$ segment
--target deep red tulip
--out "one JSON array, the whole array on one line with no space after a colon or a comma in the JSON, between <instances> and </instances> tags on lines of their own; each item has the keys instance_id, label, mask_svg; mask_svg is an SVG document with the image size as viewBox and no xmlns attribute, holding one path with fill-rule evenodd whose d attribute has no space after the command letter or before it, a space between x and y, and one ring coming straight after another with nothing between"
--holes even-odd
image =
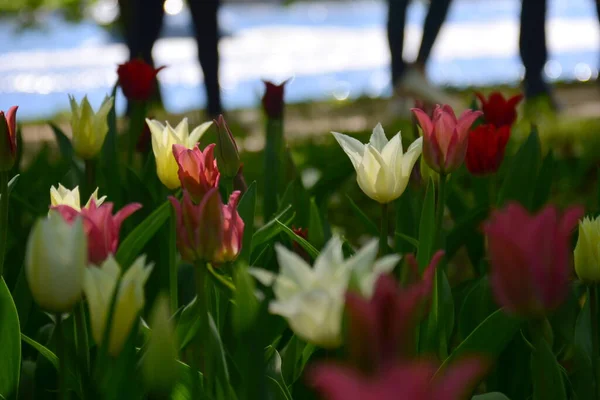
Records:
<instances>
[{"instance_id":1,"label":"deep red tulip","mask_svg":"<svg viewBox=\"0 0 600 400\"><path fill-rule=\"evenodd\" d=\"M179 168L178 173L179 179L183 188L188 191L194 202L200 203L208 191L219 186L220 174L214 155L215 144L210 144L202 152L197 145L192 149L187 149L184 145L173 144L173 153Z\"/></svg>"},{"instance_id":2,"label":"deep red tulip","mask_svg":"<svg viewBox=\"0 0 600 400\"><path fill-rule=\"evenodd\" d=\"M119 82L124 94L129 100L146 101L151 97L155 89L156 79L157 73L165 67L161 67L155 69L144 61L140 59L134 59L122 64L118 65L117 71Z\"/></svg>"},{"instance_id":3,"label":"deep red tulip","mask_svg":"<svg viewBox=\"0 0 600 400\"><path fill-rule=\"evenodd\" d=\"M463 162L466 155L468 140L468 133L471 126L482 113L479 111L467 110L457 119L453 110L449 105L445 105L441 106L437 105L433 112L433 119L426 112L420 109L414 108L412 110L423 132L423 155L427 165L435 171L441 174L447 174L456 170Z\"/></svg>"},{"instance_id":4,"label":"deep red tulip","mask_svg":"<svg viewBox=\"0 0 600 400\"><path fill-rule=\"evenodd\" d=\"M8 110L6 114L2 111L0 111L0 171L7 171L11 169L15 163L17 152L16 123L16 114L18 107L14 106Z\"/></svg>"},{"instance_id":5,"label":"deep red tulip","mask_svg":"<svg viewBox=\"0 0 600 400\"><path fill-rule=\"evenodd\" d=\"M466 159L466 165L468 170L474 175L483 175L493 173L497 171L503 161L505 149L510 136L510 126L506 126L497 127L491 124L480 125L469 133L469 138Z\"/></svg>"},{"instance_id":6,"label":"deep red tulip","mask_svg":"<svg viewBox=\"0 0 600 400\"><path fill-rule=\"evenodd\" d=\"M504 97L500 92L493 92L487 99L480 93L475 93L481 102L481 106L486 123L494 125L497 127L512 126L516 120L517 116L516 108L519 102L523 99L523 95L519 94L506 99Z\"/></svg>"},{"instance_id":7,"label":"deep red tulip","mask_svg":"<svg viewBox=\"0 0 600 400\"><path fill-rule=\"evenodd\" d=\"M91 200L89 207L84 208L79 211L69 206L63 205L52 207L52 209L57 210L67 222L72 223L79 214L83 220L84 229L87 235L88 249L88 257L90 264L99 265L107 258L109 254L115 254L119 244L119 234L121 226L124 220L143 206L138 203L133 203L125 206L113 216L113 203L104 203L100 206L96 206L95 200Z\"/></svg>"},{"instance_id":8,"label":"deep red tulip","mask_svg":"<svg viewBox=\"0 0 600 400\"><path fill-rule=\"evenodd\" d=\"M568 293L569 278L571 271L570 259L571 255L570 236L585 211L580 207L571 207L562 214L553 206L548 206L535 215L530 214L519 203L511 203L504 208L493 213L483 227L488 239L490 266L490 282L497 302L509 312L516 315L530 317L540 317L553 310L563 303Z\"/></svg>"},{"instance_id":9,"label":"deep red tulip","mask_svg":"<svg viewBox=\"0 0 600 400\"><path fill-rule=\"evenodd\" d=\"M271 119L281 119L283 115L284 107L284 91L285 85L288 81L285 81L279 85L276 85L271 82L267 81L263 81L265 84L265 92L262 99L262 104L266 115Z\"/></svg>"}]
</instances>

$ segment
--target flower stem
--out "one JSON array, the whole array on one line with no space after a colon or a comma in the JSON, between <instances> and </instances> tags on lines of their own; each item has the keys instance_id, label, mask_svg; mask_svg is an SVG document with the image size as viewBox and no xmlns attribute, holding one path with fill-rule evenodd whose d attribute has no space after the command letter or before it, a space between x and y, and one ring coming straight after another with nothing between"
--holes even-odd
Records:
<instances>
[{"instance_id":1,"label":"flower stem","mask_svg":"<svg viewBox=\"0 0 600 400\"><path fill-rule=\"evenodd\" d=\"M131 166L137 143L143 130L146 112L146 101L131 101L131 111L128 130L128 136L127 140L129 141L127 151L127 165Z\"/></svg>"},{"instance_id":2,"label":"flower stem","mask_svg":"<svg viewBox=\"0 0 600 400\"><path fill-rule=\"evenodd\" d=\"M80 301L75 310L74 315L76 332L77 344L77 355L83 363L85 367L85 374L89 373L90 364L89 355L89 345L87 327L85 316L85 311L83 302Z\"/></svg>"},{"instance_id":3,"label":"flower stem","mask_svg":"<svg viewBox=\"0 0 600 400\"><path fill-rule=\"evenodd\" d=\"M8 172L3 170L0 174L0 278L3 274L5 254L6 250L8 223Z\"/></svg>"},{"instance_id":4,"label":"flower stem","mask_svg":"<svg viewBox=\"0 0 600 400\"><path fill-rule=\"evenodd\" d=\"M388 245L387 241L388 237L388 204L381 204L381 217L380 234L379 245L380 256L385 256L388 252Z\"/></svg>"},{"instance_id":5,"label":"flower stem","mask_svg":"<svg viewBox=\"0 0 600 400\"><path fill-rule=\"evenodd\" d=\"M85 198L89 198L94 191L96 187L95 188L96 176L96 164L95 160L85 160L85 177L86 181L85 182L86 185L85 190L86 188L85 194L86 194Z\"/></svg>"},{"instance_id":6,"label":"flower stem","mask_svg":"<svg viewBox=\"0 0 600 400\"><path fill-rule=\"evenodd\" d=\"M589 293L591 325L592 347L592 367L595 383L595 399L600 400L600 381L598 371L599 346L598 337L599 333L598 328L598 317L597 302L598 298L597 293L597 284L593 284L589 286Z\"/></svg>"},{"instance_id":7,"label":"flower stem","mask_svg":"<svg viewBox=\"0 0 600 400\"><path fill-rule=\"evenodd\" d=\"M170 297L171 313L174 314L178 308L178 266L177 259L176 236L176 216L174 211L171 207L171 215L169 221L168 243L169 247L169 287Z\"/></svg>"},{"instance_id":8,"label":"flower stem","mask_svg":"<svg viewBox=\"0 0 600 400\"><path fill-rule=\"evenodd\" d=\"M436 230L435 245L436 250L443 247L442 238L443 240L443 230L442 228L443 224L443 220L445 205L445 192L446 180L447 176L444 174L440 174L439 179L438 191L437 206L435 218Z\"/></svg>"},{"instance_id":9,"label":"flower stem","mask_svg":"<svg viewBox=\"0 0 600 400\"><path fill-rule=\"evenodd\" d=\"M55 331L57 353L59 360L59 372L58 376L59 394L59 399L63 400L67 399L66 376L67 372L66 363L66 355L62 322L62 317L59 312L55 317L56 318Z\"/></svg>"}]
</instances>

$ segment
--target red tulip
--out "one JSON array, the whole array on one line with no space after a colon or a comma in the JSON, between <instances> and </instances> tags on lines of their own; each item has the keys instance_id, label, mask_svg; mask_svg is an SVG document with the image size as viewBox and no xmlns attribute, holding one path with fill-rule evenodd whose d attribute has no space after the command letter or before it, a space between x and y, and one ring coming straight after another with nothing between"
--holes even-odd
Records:
<instances>
[{"instance_id":1,"label":"red tulip","mask_svg":"<svg viewBox=\"0 0 600 400\"><path fill-rule=\"evenodd\" d=\"M497 127L512 126L516 120L517 116L516 108L519 102L523 99L522 93L506 99L500 92L492 92L487 100L481 93L475 93L481 102L481 106L486 123L494 125Z\"/></svg>"},{"instance_id":2,"label":"red tulip","mask_svg":"<svg viewBox=\"0 0 600 400\"><path fill-rule=\"evenodd\" d=\"M88 257L90 264L99 265L111 254L115 254L119 243L119 234L121 226L124 220L143 206L138 203L133 203L124 207L114 215L112 215L113 207L113 203L104 203L97 208L95 201L91 200L89 207L84 208L79 211L69 206L62 205L51 207L60 213L67 222L72 223L79 214L83 218L84 230L86 232L88 245Z\"/></svg>"},{"instance_id":3,"label":"red tulip","mask_svg":"<svg viewBox=\"0 0 600 400\"><path fill-rule=\"evenodd\" d=\"M140 59L134 59L122 64L118 65L117 72L119 79L119 83L125 96L130 100L145 101L149 99L155 89L155 85L157 73L165 67L155 69L150 65Z\"/></svg>"},{"instance_id":4,"label":"red tulip","mask_svg":"<svg viewBox=\"0 0 600 400\"><path fill-rule=\"evenodd\" d=\"M263 108L268 118L273 119L281 119L283 115L284 107L284 91L285 85L288 81L285 81L279 85L276 85L271 82L267 81L263 81L265 84L265 92L262 99Z\"/></svg>"},{"instance_id":5,"label":"red tulip","mask_svg":"<svg viewBox=\"0 0 600 400\"><path fill-rule=\"evenodd\" d=\"M496 172L502 163L504 156L504 152L510 136L510 126L505 126L497 127L491 124L480 125L469 133L469 138L466 159L466 165L468 170L474 175L484 175Z\"/></svg>"},{"instance_id":6,"label":"red tulip","mask_svg":"<svg viewBox=\"0 0 600 400\"><path fill-rule=\"evenodd\" d=\"M511 203L503 209L495 212L485 224L484 229L488 239L490 266L490 281L497 302L508 311L516 315L534 317L539 317L557 308L567 298L569 279L571 270L570 261L571 249L569 237L583 214L583 207L571 207L561 215L555 207L548 206L535 215L529 214L519 203Z\"/></svg>"},{"instance_id":7,"label":"red tulip","mask_svg":"<svg viewBox=\"0 0 600 400\"><path fill-rule=\"evenodd\" d=\"M199 203L209 190L218 187L220 178L220 173L214 155L215 144L210 144L201 152L197 144L193 149L187 149L184 145L173 144L173 153L176 161L179 167L178 172L179 179L183 188L189 192L194 202Z\"/></svg>"},{"instance_id":8,"label":"red tulip","mask_svg":"<svg viewBox=\"0 0 600 400\"><path fill-rule=\"evenodd\" d=\"M471 126L482 113L479 111L467 110L457 119L453 110L449 105L441 106L437 105L433 113L433 118L431 118L421 109L413 108L412 110L423 132L423 155L426 162L433 170L441 174L447 174L456 170L463 162L466 155L468 140L468 133Z\"/></svg>"},{"instance_id":9,"label":"red tulip","mask_svg":"<svg viewBox=\"0 0 600 400\"><path fill-rule=\"evenodd\" d=\"M19 106L13 106L8 110L6 114L2 111L0 111L0 171L7 171L11 169L15 163L17 151L16 124L16 113Z\"/></svg>"}]
</instances>

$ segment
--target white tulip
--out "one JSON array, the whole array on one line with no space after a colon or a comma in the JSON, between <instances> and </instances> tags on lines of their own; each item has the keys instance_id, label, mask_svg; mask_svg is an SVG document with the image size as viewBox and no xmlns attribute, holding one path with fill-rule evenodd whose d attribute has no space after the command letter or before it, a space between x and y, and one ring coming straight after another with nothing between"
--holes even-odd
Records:
<instances>
[{"instance_id":1,"label":"white tulip","mask_svg":"<svg viewBox=\"0 0 600 400\"><path fill-rule=\"evenodd\" d=\"M86 96L83 99L79 105L76 101L73 96L69 96L70 103L72 111L71 123L72 131L72 145L77 155L84 159L92 159L100 152L109 129L107 119L108 114L113 106L114 98L106 96L97 112L94 112Z\"/></svg>"}]
</instances>

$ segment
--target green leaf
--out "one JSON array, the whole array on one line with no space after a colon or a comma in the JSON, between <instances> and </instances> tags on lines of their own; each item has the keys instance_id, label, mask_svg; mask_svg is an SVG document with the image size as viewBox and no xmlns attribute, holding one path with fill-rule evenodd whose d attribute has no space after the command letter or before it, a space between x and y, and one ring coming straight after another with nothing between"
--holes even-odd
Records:
<instances>
[{"instance_id":1,"label":"green leaf","mask_svg":"<svg viewBox=\"0 0 600 400\"><path fill-rule=\"evenodd\" d=\"M567 396L562 375L561 369L555 357L549 344L544 339L538 339L536 344L536 348L531 355L531 364L533 384L533 400L562 400L567 399Z\"/></svg>"},{"instance_id":2,"label":"green leaf","mask_svg":"<svg viewBox=\"0 0 600 400\"><path fill-rule=\"evenodd\" d=\"M554 176L555 162L552 150L550 150L547 154L542 163L536 182L532 209L536 210L540 208L548 201L551 191L552 184L554 181Z\"/></svg>"},{"instance_id":3,"label":"green leaf","mask_svg":"<svg viewBox=\"0 0 600 400\"><path fill-rule=\"evenodd\" d=\"M504 313L503 310L497 310L482 322L449 356L443 363L436 375L442 371L455 360L470 354L477 353L488 356L493 360L501 353L521 327L522 321L514 318Z\"/></svg>"},{"instance_id":4,"label":"green leaf","mask_svg":"<svg viewBox=\"0 0 600 400\"><path fill-rule=\"evenodd\" d=\"M462 246L475 239L471 236L479 225L487 216L489 212L488 207L477 207L469 212L462 218L456 221L455 227L451 230L446 239L446 255L448 259L451 259Z\"/></svg>"},{"instance_id":5,"label":"green leaf","mask_svg":"<svg viewBox=\"0 0 600 400\"><path fill-rule=\"evenodd\" d=\"M346 196L350 205L356 215L361 221L364 228L370 235L377 237L379 236L379 230L377 226L360 208L347 194Z\"/></svg>"},{"instance_id":6,"label":"green leaf","mask_svg":"<svg viewBox=\"0 0 600 400\"><path fill-rule=\"evenodd\" d=\"M511 200L519 202L528 209L532 209L534 191L532 188L536 187L536 180L541 160L541 146L537 130L533 129L526 141L522 144L509 166L507 175L500 190L498 205L502 205Z\"/></svg>"},{"instance_id":7,"label":"green leaf","mask_svg":"<svg viewBox=\"0 0 600 400\"><path fill-rule=\"evenodd\" d=\"M71 141L69 139L60 128L52 123L49 123L50 126L55 136L62 158L66 160L71 160L73 157L73 149Z\"/></svg>"},{"instance_id":8,"label":"green leaf","mask_svg":"<svg viewBox=\"0 0 600 400\"><path fill-rule=\"evenodd\" d=\"M21 363L21 345L20 328L18 316L16 308L9 290L3 278L0 276L0 342L2 349L0 359L0 395L8 398L17 390L19 382Z\"/></svg>"},{"instance_id":9,"label":"green leaf","mask_svg":"<svg viewBox=\"0 0 600 400\"><path fill-rule=\"evenodd\" d=\"M57 356L50 350L46 347L25 335L21 333L21 338L24 342L28 344L38 351L39 353L51 363L58 372L59 369L59 361Z\"/></svg>"},{"instance_id":10,"label":"green leaf","mask_svg":"<svg viewBox=\"0 0 600 400\"><path fill-rule=\"evenodd\" d=\"M278 224L280 224L282 231L290 237L294 241L300 245L311 257L311 258L315 259L319 256L319 251L313 247L310 243L303 238L294 233L291 229L284 224L277 220L276 220Z\"/></svg>"},{"instance_id":11,"label":"green leaf","mask_svg":"<svg viewBox=\"0 0 600 400\"><path fill-rule=\"evenodd\" d=\"M407 238L414 238L417 236L418 220L420 216L415 211L419 211L414 206L415 195L411 189L407 188L403 194L395 201L396 222L395 229L395 236L406 239ZM407 241L395 240L395 251L402 254L409 252L413 252L412 243ZM418 249L418 240L415 239L416 245L416 249Z\"/></svg>"},{"instance_id":12,"label":"green leaf","mask_svg":"<svg viewBox=\"0 0 600 400\"><path fill-rule=\"evenodd\" d=\"M244 222L244 230L242 248L240 255L238 257L237 261L243 263L248 264L250 260L254 230L254 223L256 203L256 183L254 180L250 185L240 200L237 209L240 216Z\"/></svg>"},{"instance_id":13,"label":"green leaf","mask_svg":"<svg viewBox=\"0 0 600 400\"><path fill-rule=\"evenodd\" d=\"M265 184L264 189L264 201L263 210L265 218L270 218L275 214L278 207L278 203L277 199L280 191L280 181L281 177L280 173L284 172L282 159L284 142L283 137L283 123L279 120L268 119L266 127L266 138L264 152L264 180Z\"/></svg>"},{"instance_id":14,"label":"green leaf","mask_svg":"<svg viewBox=\"0 0 600 400\"><path fill-rule=\"evenodd\" d=\"M472 397L472 400L510 400L507 396L499 392L490 392Z\"/></svg>"},{"instance_id":15,"label":"green leaf","mask_svg":"<svg viewBox=\"0 0 600 400\"><path fill-rule=\"evenodd\" d=\"M289 205L291 205L296 216L294 222L299 227L307 228L310 220L310 198L308 193L304 187L302 182L299 178L291 181L288 185L282 197L279 202L279 207L277 212L279 212Z\"/></svg>"},{"instance_id":16,"label":"green leaf","mask_svg":"<svg viewBox=\"0 0 600 400\"><path fill-rule=\"evenodd\" d=\"M459 312L458 321L458 333L461 338L467 337L471 332L493 312L498 308L494 304L489 284L487 277L483 277L474 284L466 295Z\"/></svg>"},{"instance_id":17,"label":"green leaf","mask_svg":"<svg viewBox=\"0 0 600 400\"><path fill-rule=\"evenodd\" d=\"M588 296L577 317L574 335L574 355L573 360L575 364L574 372L571 378L573 388L579 399L593 398L594 394L594 377L592 367L592 361L591 357L592 353L591 320L589 298Z\"/></svg>"},{"instance_id":18,"label":"green leaf","mask_svg":"<svg viewBox=\"0 0 600 400\"><path fill-rule=\"evenodd\" d=\"M21 175L17 174L8 182L8 193L9 197L12 190L16 184L20 176Z\"/></svg>"},{"instance_id":19,"label":"green leaf","mask_svg":"<svg viewBox=\"0 0 600 400\"><path fill-rule=\"evenodd\" d=\"M184 307L177 322L175 330L177 338L177 343L179 343L180 350L183 350L192 340L197 333L200 327L200 322L198 315L197 299L195 297L191 302Z\"/></svg>"},{"instance_id":20,"label":"green leaf","mask_svg":"<svg viewBox=\"0 0 600 400\"><path fill-rule=\"evenodd\" d=\"M325 243L325 235L320 213L319 209L314 199L310 199L310 212L308 228L308 240L318 248L322 248Z\"/></svg>"},{"instance_id":21,"label":"green leaf","mask_svg":"<svg viewBox=\"0 0 600 400\"><path fill-rule=\"evenodd\" d=\"M234 279L236 290L234 295L235 297L235 306L233 309L233 324L235 329L239 334L243 334L243 332L250 329L255 321L259 307L258 299L255 294L255 286L254 279L250 276L246 267L241 265L239 265L234 272Z\"/></svg>"},{"instance_id":22,"label":"green leaf","mask_svg":"<svg viewBox=\"0 0 600 400\"><path fill-rule=\"evenodd\" d=\"M284 210L266 224L260 228L253 234L252 241L252 250L253 250L271 239L280 233L282 229L279 221L286 221L285 226L292 221L289 217L289 213L292 208L291 206L287 206Z\"/></svg>"},{"instance_id":23,"label":"green leaf","mask_svg":"<svg viewBox=\"0 0 600 400\"><path fill-rule=\"evenodd\" d=\"M420 248L419 247L419 241L416 239L405 234L398 232L396 232L395 235L396 237L401 239L413 246L416 249Z\"/></svg>"},{"instance_id":24,"label":"green leaf","mask_svg":"<svg viewBox=\"0 0 600 400\"><path fill-rule=\"evenodd\" d=\"M148 242L159 230L167 220L169 218L171 205L168 199L141 223L122 241L116 254L116 258L122 268L127 269L138 256L144 247Z\"/></svg>"},{"instance_id":25,"label":"green leaf","mask_svg":"<svg viewBox=\"0 0 600 400\"><path fill-rule=\"evenodd\" d=\"M282 360L280 354L271 346L269 346L272 354L267 364L266 374L269 391L271 395L270 398L278 400L292 400L292 396L284 380L282 373Z\"/></svg>"},{"instance_id":26,"label":"green leaf","mask_svg":"<svg viewBox=\"0 0 600 400\"><path fill-rule=\"evenodd\" d=\"M206 376L209 376L214 379L206 380L205 385L216 384L229 389L226 391L231 391L229 373L226 359L226 355L221 338L214 320L211 314L209 312L208 317L209 327L208 331L209 335L208 339L209 357L206 367ZM208 390L212 393L214 391Z\"/></svg>"},{"instance_id":27,"label":"green leaf","mask_svg":"<svg viewBox=\"0 0 600 400\"><path fill-rule=\"evenodd\" d=\"M417 254L417 259L420 271L422 273L431 260L435 239L435 185L432 179L430 180L427 187L420 220L419 229L419 234L418 238L419 246Z\"/></svg>"}]
</instances>

